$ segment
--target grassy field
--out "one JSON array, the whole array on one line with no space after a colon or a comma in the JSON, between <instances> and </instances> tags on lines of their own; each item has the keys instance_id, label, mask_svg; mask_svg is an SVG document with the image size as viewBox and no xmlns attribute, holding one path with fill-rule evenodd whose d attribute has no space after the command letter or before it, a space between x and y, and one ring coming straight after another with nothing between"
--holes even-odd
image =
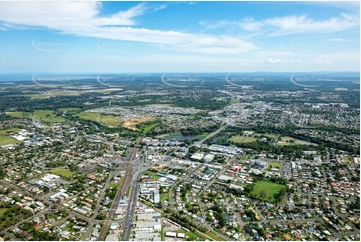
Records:
<instances>
[{"instance_id":1,"label":"grassy field","mask_svg":"<svg viewBox=\"0 0 361 242\"><path fill-rule=\"evenodd\" d=\"M284 142L288 142L292 140L294 141L295 139L291 137L285 136L281 138L281 141Z\"/></svg>"},{"instance_id":2,"label":"grassy field","mask_svg":"<svg viewBox=\"0 0 361 242\"><path fill-rule=\"evenodd\" d=\"M111 183L109 186L109 188L113 188L119 186L120 183Z\"/></svg>"},{"instance_id":3,"label":"grassy field","mask_svg":"<svg viewBox=\"0 0 361 242\"><path fill-rule=\"evenodd\" d=\"M169 135L170 134L164 134L156 136L157 139L162 138L163 138Z\"/></svg>"},{"instance_id":4,"label":"grassy field","mask_svg":"<svg viewBox=\"0 0 361 242\"><path fill-rule=\"evenodd\" d=\"M50 110L37 110L33 112L32 115L36 117L33 118L37 121L42 120L45 122L50 123L60 123L65 121L65 119L61 116L56 116L56 114L54 111Z\"/></svg>"},{"instance_id":5,"label":"grassy field","mask_svg":"<svg viewBox=\"0 0 361 242\"><path fill-rule=\"evenodd\" d=\"M104 124L108 126L117 127L115 126L120 126L123 121L121 118L111 115L100 115L99 117L99 121Z\"/></svg>"},{"instance_id":6,"label":"grassy field","mask_svg":"<svg viewBox=\"0 0 361 242\"><path fill-rule=\"evenodd\" d=\"M175 231L177 233L184 233L187 238L187 236L189 237L189 241L195 241L197 237L200 237L201 237L201 240L205 240L205 238L204 238L190 231L191 232L188 232L182 229ZM199 238L197 239L200 240Z\"/></svg>"},{"instance_id":7,"label":"grassy field","mask_svg":"<svg viewBox=\"0 0 361 242\"><path fill-rule=\"evenodd\" d=\"M97 121L97 116L98 118L99 114L95 113L82 112L80 113L75 116L79 116L78 117L86 120Z\"/></svg>"},{"instance_id":8,"label":"grassy field","mask_svg":"<svg viewBox=\"0 0 361 242\"><path fill-rule=\"evenodd\" d=\"M0 146L10 144L16 144L20 142L18 141L13 138L8 136L4 136L0 135Z\"/></svg>"},{"instance_id":9,"label":"grassy field","mask_svg":"<svg viewBox=\"0 0 361 242\"><path fill-rule=\"evenodd\" d=\"M17 128L9 128L11 129L0 130L0 135L5 135L9 133L18 131L21 129Z\"/></svg>"},{"instance_id":10,"label":"grassy field","mask_svg":"<svg viewBox=\"0 0 361 242\"><path fill-rule=\"evenodd\" d=\"M151 181L158 181L158 180L160 177L156 175L157 174L151 171L147 171L142 174L145 176L151 176L149 177L153 180Z\"/></svg>"},{"instance_id":11,"label":"grassy field","mask_svg":"<svg viewBox=\"0 0 361 242\"><path fill-rule=\"evenodd\" d=\"M77 114L78 117L87 120L89 120L101 123L107 126L115 127L121 125L123 121L122 119L116 116L110 115L103 115L96 113L80 112L82 113Z\"/></svg>"},{"instance_id":12,"label":"grassy field","mask_svg":"<svg viewBox=\"0 0 361 242\"><path fill-rule=\"evenodd\" d=\"M234 137L230 138L231 141L239 143L246 143L253 142L257 140L256 138L244 136L236 135L237 136L232 136Z\"/></svg>"},{"instance_id":13,"label":"grassy field","mask_svg":"<svg viewBox=\"0 0 361 242\"><path fill-rule=\"evenodd\" d=\"M274 202L274 198L273 195L278 193L282 188L286 188L286 186L268 181L258 181L253 184L255 184L254 189L251 194L252 194L258 197L256 198L263 199L261 198L260 197L260 193L261 191L265 191L267 195L266 196L263 200ZM270 197L271 199L268 198Z\"/></svg>"},{"instance_id":14,"label":"grassy field","mask_svg":"<svg viewBox=\"0 0 361 242\"><path fill-rule=\"evenodd\" d=\"M269 138L271 138L277 140L279 137L279 135L276 135L267 133L263 134L259 133L255 133L251 136L256 136L254 135L261 136L265 136Z\"/></svg>"},{"instance_id":15,"label":"grassy field","mask_svg":"<svg viewBox=\"0 0 361 242\"><path fill-rule=\"evenodd\" d=\"M160 123L155 123L151 124L145 127L143 131L143 133L144 135L150 131L152 129L158 126Z\"/></svg>"},{"instance_id":16,"label":"grassy field","mask_svg":"<svg viewBox=\"0 0 361 242\"><path fill-rule=\"evenodd\" d=\"M272 166L274 168L281 168L282 166L282 164L278 162L268 162L268 167Z\"/></svg>"},{"instance_id":17,"label":"grassy field","mask_svg":"<svg viewBox=\"0 0 361 242\"><path fill-rule=\"evenodd\" d=\"M161 193L160 196L160 201L163 202L163 200L167 200L169 203L169 192L165 192L167 193Z\"/></svg>"},{"instance_id":18,"label":"grassy field","mask_svg":"<svg viewBox=\"0 0 361 242\"><path fill-rule=\"evenodd\" d=\"M0 218L7 210L7 208L0 208Z\"/></svg>"},{"instance_id":19,"label":"grassy field","mask_svg":"<svg viewBox=\"0 0 361 242\"><path fill-rule=\"evenodd\" d=\"M67 169L62 168L58 167L60 168L55 168L50 170L50 172L56 175L63 176L61 177L70 178L68 179L72 178L72 176L76 173L74 172L73 172Z\"/></svg>"},{"instance_id":20,"label":"grassy field","mask_svg":"<svg viewBox=\"0 0 361 242\"><path fill-rule=\"evenodd\" d=\"M79 111L82 109L78 108L74 108L68 107L70 108L60 108L57 110L62 111Z\"/></svg>"},{"instance_id":21,"label":"grassy field","mask_svg":"<svg viewBox=\"0 0 361 242\"><path fill-rule=\"evenodd\" d=\"M29 112L8 112L5 114L14 118L31 118L31 113Z\"/></svg>"},{"instance_id":22,"label":"grassy field","mask_svg":"<svg viewBox=\"0 0 361 242\"><path fill-rule=\"evenodd\" d=\"M33 118L37 121L39 121L41 118L44 122L53 123L64 122L65 120L64 118L60 116L56 116L56 113L52 110L36 110L32 113L28 112L11 112L5 113L9 116L16 118L26 118L31 119L34 115L35 117Z\"/></svg>"}]
</instances>

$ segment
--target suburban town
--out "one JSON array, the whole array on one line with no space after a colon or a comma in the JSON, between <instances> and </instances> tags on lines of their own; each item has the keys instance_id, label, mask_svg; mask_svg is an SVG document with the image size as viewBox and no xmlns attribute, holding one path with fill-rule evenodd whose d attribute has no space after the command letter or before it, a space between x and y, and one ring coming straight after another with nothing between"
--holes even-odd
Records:
<instances>
[{"instance_id":1,"label":"suburban town","mask_svg":"<svg viewBox=\"0 0 361 242\"><path fill-rule=\"evenodd\" d=\"M360 138L358 128L360 121L359 108L351 107L337 94L340 90L326 91L321 90L317 98L325 100L332 95L332 102L323 103L314 100L310 104L307 96L316 90L278 91L255 90L249 87L235 89L226 84L223 90L215 92L206 88L200 89L196 95L200 99L212 92L214 96L214 109L202 108L202 102L195 108L180 105L146 104L159 99L170 100L174 91L167 86L160 93L145 89L142 93L123 91L116 97L112 94L99 94L99 103L104 105L93 108L84 100L85 109L66 107L49 110L20 111L8 108L1 123L0 184L0 237L5 240L169 241L188 240L242 241L305 240L311 241L338 240L360 241L360 158L359 154ZM180 89L177 99L189 95L189 90ZM284 97L292 98L293 103L283 104ZM224 108L218 108L218 102L225 103ZM130 106L121 104L129 102Z\"/></svg>"}]
</instances>

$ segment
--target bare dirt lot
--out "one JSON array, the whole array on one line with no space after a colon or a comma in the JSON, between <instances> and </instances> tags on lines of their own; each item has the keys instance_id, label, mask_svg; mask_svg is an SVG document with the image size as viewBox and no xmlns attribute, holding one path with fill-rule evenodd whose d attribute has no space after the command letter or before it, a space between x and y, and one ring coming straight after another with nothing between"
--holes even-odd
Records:
<instances>
[{"instance_id":1,"label":"bare dirt lot","mask_svg":"<svg viewBox=\"0 0 361 242\"><path fill-rule=\"evenodd\" d=\"M143 117L145 118L131 118L125 121L124 122L122 125L123 127L134 130L137 130L136 125L143 122L152 121L156 119L154 118L149 118Z\"/></svg>"}]
</instances>

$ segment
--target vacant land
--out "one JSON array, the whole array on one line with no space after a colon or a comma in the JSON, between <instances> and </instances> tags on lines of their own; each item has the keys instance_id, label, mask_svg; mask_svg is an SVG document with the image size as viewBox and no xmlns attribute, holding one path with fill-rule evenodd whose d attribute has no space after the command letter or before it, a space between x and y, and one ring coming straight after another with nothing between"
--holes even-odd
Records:
<instances>
[{"instance_id":1,"label":"vacant land","mask_svg":"<svg viewBox=\"0 0 361 242\"><path fill-rule=\"evenodd\" d=\"M123 127L134 130L139 130L136 127L137 124L141 123L155 120L155 118L149 118L143 117L145 118L132 118L125 121L122 125ZM151 124L149 128L148 127L146 128L150 130L152 128L151 126Z\"/></svg>"},{"instance_id":2,"label":"vacant land","mask_svg":"<svg viewBox=\"0 0 361 242\"><path fill-rule=\"evenodd\" d=\"M261 199L260 196L260 192L263 191L267 194L266 195L263 199L264 200L272 202L274 202L274 198L273 196L278 193L282 188L286 188L286 186L268 181L258 181L253 184L255 184L254 189L251 193L252 194L256 196Z\"/></svg>"},{"instance_id":3,"label":"vacant land","mask_svg":"<svg viewBox=\"0 0 361 242\"><path fill-rule=\"evenodd\" d=\"M230 140L237 143L248 143L253 142L257 140L256 138L244 136L236 135L237 136L233 136Z\"/></svg>"},{"instance_id":4,"label":"vacant land","mask_svg":"<svg viewBox=\"0 0 361 242\"><path fill-rule=\"evenodd\" d=\"M74 172L73 172L67 169L61 168L55 168L51 170L50 171L50 172L56 175L63 176L61 177L70 178L68 179L72 178L72 176L76 173Z\"/></svg>"}]
</instances>

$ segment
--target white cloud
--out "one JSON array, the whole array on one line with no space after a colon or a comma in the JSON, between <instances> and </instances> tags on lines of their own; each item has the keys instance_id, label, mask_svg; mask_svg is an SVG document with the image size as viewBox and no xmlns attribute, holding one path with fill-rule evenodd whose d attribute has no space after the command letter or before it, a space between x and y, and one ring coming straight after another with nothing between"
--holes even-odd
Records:
<instances>
[{"instance_id":1,"label":"white cloud","mask_svg":"<svg viewBox=\"0 0 361 242\"><path fill-rule=\"evenodd\" d=\"M169 48L177 48L181 46L182 50L206 53L228 54L248 52L257 49L253 43L244 41L234 37L228 36L217 36L193 34L175 31L165 31L131 27L135 24L133 17L142 15L146 11L147 7L143 4L139 4L132 8L125 11L120 11L109 16L101 16L100 12L102 4L98 2L0 2L0 22L24 26L33 26L46 28L59 31L60 33L88 37L93 37L118 40L134 41L154 44L165 45Z\"/></svg>"},{"instance_id":2,"label":"white cloud","mask_svg":"<svg viewBox=\"0 0 361 242\"><path fill-rule=\"evenodd\" d=\"M346 42L361 41L358 39L348 39L338 38L335 38L331 39L326 39L322 41L329 41L342 42Z\"/></svg>"},{"instance_id":3,"label":"white cloud","mask_svg":"<svg viewBox=\"0 0 361 242\"><path fill-rule=\"evenodd\" d=\"M292 64L302 64L304 63L300 60L295 60L297 61L291 61Z\"/></svg>"},{"instance_id":4,"label":"white cloud","mask_svg":"<svg viewBox=\"0 0 361 242\"><path fill-rule=\"evenodd\" d=\"M295 16L279 17L268 19L263 23L269 26L278 28L277 30L271 33L271 35L281 35L293 33L303 33L336 32L340 31L345 30L359 26L359 19L358 17L345 14L341 14L343 17L335 17L321 21L314 20L303 15L301 16Z\"/></svg>"},{"instance_id":5,"label":"white cloud","mask_svg":"<svg viewBox=\"0 0 361 242\"><path fill-rule=\"evenodd\" d=\"M268 58L264 60L263 63L266 64L280 64L285 62L279 59L276 59Z\"/></svg>"},{"instance_id":6,"label":"white cloud","mask_svg":"<svg viewBox=\"0 0 361 242\"><path fill-rule=\"evenodd\" d=\"M314 62L317 64L324 65L328 65L335 64L329 60L325 60L323 61L318 61Z\"/></svg>"},{"instance_id":7,"label":"white cloud","mask_svg":"<svg viewBox=\"0 0 361 242\"><path fill-rule=\"evenodd\" d=\"M359 27L359 16L342 13L341 12L341 16L331 18L323 20L315 20L304 15L296 16L296 15L280 17L269 18L261 21L257 21L253 18L248 17L243 19L239 21L232 21L222 20L214 23L210 23L202 21L198 23L208 29L218 28L223 27L227 27L232 28L237 27L246 31L267 31L269 34L274 36L279 35L283 35L297 33L323 33L336 32Z\"/></svg>"},{"instance_id":8,"label":"white cloud","mask_svg":"<svg viewBox=\"0 0 361 242\"><path fill-rule=\"evenodd\" d=\"M165 4L163 4L159 6L154 8L153 11L158 11L166 8L168 6Z\"/></svg>"}]
</instances>

